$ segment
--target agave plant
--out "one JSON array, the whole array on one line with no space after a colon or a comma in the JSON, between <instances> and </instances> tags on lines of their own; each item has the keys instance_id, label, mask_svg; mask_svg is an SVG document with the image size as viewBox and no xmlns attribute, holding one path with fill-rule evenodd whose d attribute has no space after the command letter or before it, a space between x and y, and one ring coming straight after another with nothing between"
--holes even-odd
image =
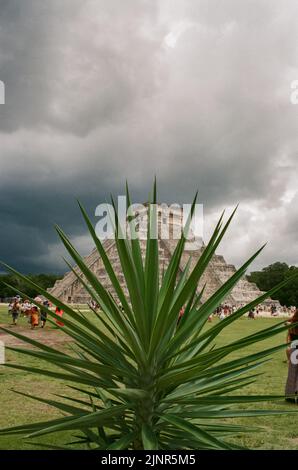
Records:
<instances>
[{"instance_id":1,"label":"agave plant","mask_svg":"<svg viewBox=\"0 0 298 470\"><path fill-rule=\"evenodd\" d=\"M256 380L255 369L266 361L270 355L285 346L278 346L238 358L228 356L246 347L276 335L287 328L283 322L217 348L214 341L223 330L282 287L284 282L238 310L221 322L206 329L207 319L224 300L262 249L257 251L245 264L206 301L202 302L202 292L198 292L198 284L233 218L235 210L225 224L223 214L195 267L189 273L189 265L180 274L180 262L186 240L187 227L181 236L166 271L160 276L158 240L150 235L150 226L157 223L156 202L156 183L154 183L153 195L148 205L149 217L145 259L143 259L139 240L121 238L121 229L115 224L115 240L127 288L128 296L124 291L101 242L84 208L79 204L89 231L116 293L115 298L106 290L61 229L57 226L57 232L77 267L71 269L81 284L100 307L86 315L59 300L10 267L4 265L65 312L63 332L76 346L68 353L23 336L14 331L8 332L35 348L9 348L13 351L45 361L50 364L50 369L8 363L9 367L61 380L69 384L72 393L55 400L32 397L63 412L63 417L50 421L24 425L0 431L0 434L25 436L31 438L60 431L74 431L78 443L92 449L238 449L230 437L254 430L248 427L228 423L227 418L247 417L283 413L283 410L243 409L243 405L282 398L271 396L246 396L241 389ZM52 324L59 318L49 309ZM196 201L195 197L187 226L189 227ZM177 322L182 306L186 310L181 320ZM128 205L130 204L129 193L127 188Z\"/></svg>"}]
</instances>

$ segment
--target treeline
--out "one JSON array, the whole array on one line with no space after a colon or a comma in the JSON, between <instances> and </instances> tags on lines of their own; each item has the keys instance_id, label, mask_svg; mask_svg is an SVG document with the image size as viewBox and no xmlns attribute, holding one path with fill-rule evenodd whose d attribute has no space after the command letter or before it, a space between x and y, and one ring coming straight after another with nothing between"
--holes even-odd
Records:
<instances>
[{"instance_id":1,"label":"treeline","mask_svg":"<svg viewBox=\"0 0 298 470\"><path fill-rule=\"evenodd\" d=\"M288 282L287 285L272 297L274 300L278 300L284 306L298 306L298 267L294 266L290 266L285 263L277 262L264 268L260 271L256 271L248 275L248 279L256 284L260 290L267 291L282 281L292 276L296 273L297 275L294 279Z\"/></svg>"},{"instance_id":2,"label":"treeline","mask_svg":"<svg viewBox=\"0 0 298 470\"><path fill-rule=\"evenodd\" d=\"M39 290L29 286L21 279L14 275L2 274L4 275L0 275L0 299L3 299L12 297L17 294L13 289L5 285L4 283L8 284L16 288L22 292L26 293L27 297L34 297L40 294ZM33 282L37 284L41 287L45 289L49 288L53 286L56 280L63 278L61 275L51 274L29 274L28 276Z\"/></svg>"},{"instance_id":3,"label":"treeline","mask_svg":"<svg viewBox=\"0 0 298 470\"><path fill-rule=\"evenodd\" d=\"M290 266L285 263L277 262L264 268L260 271L251 272L251 274L247 276L249 281L254 282L260 290L267 291L282 281L292 276L297 272L297 276L292 280L276 294L272 298L279 301L281 305L290 306L298 306L298 267L294 266ZM38 289L32 288L15 275L8 275L4 274L0 276L0 299L3 299L15 296L14 290L3 283L6 283L25 293L30 297L34 297L40 293ZM29 274L28 277L36 284L45 289L52 287L56 280L60 279L64 276L55 274L45 274Z\"/></svg>"}]
</instances>

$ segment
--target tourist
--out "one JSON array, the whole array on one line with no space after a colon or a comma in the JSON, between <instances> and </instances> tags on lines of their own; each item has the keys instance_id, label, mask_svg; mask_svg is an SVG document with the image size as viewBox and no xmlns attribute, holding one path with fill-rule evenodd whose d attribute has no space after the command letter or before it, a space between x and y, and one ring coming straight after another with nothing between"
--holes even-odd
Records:
<instances>
[{"instance_id":1,"label":"tourist","mask_svg":"<svg viewBox=\"0 0 298 470\"><path fill-rule=\"evenodd\" d=\"M10 312L12 316L12 321L13 321L12 325L16 326L19 316L21 308L20 297L21 296L16 296L12 302Z\"/></svg>"},{"instance_id":2,"label":"tourist","mask_svg":"<svg viewBox=\"0 0 298 470\"><path fill-rule=\"evenodd\" d=\"M32 330L39 325L39 311L37 306L33 305L31 308L30 314L31 322L31 328Z\"/></svg>"},{"instance_id":3,"label":"tourist","mask_svg":"<svg viewBox=\"0 0 298 470\"><path fill-rule=\"evenodd\" d=\"M298 403L298 364L293 360L298 358L298 354L294 354L298 349L298 326L294 326L288 330L287 342L292 343L290 347L287 352L288 358L288 375L286 385L285 393L287 401ZM298 324L298 309L296 309L294 314L289 323Z\"/></svg>"},{"instance_id":4,"label":"tourist","mask_svg":"<svg viewBox=\"0 0 298 470\"><path fill-rule=\"evenodd\" d=\"M62 317L64 312L63 311L63 310L58 307L56 307L55 314L60 317ZM63 323L57 319L56 320L56 324L61 327L65 326L64 325L64 323Z\"/></svg>"},{"instance_id":5,"label":"tourist","mask_svg":"<svg viewBox=\"0 0 298 470\"><path fill-rule=\"evenodd\" d=\"M254 308L250 310L248 314L248 318L251 319L255 319L255 310Z\"/></svg>"},{"instance_id":6,"label":"tourist","mask_svg":"<svg viewBox=\"0 0 298 470\"><path fill-rule=\"evenodd\" d=\"M230 312L230 309L228 305L225 305L224 308L224 313L225 317L229 316Z\"/></svg>"},{"instance_id":7,"label":"tourist","mask_svg":"<svg viewBox=\"0 0 298 470\"><path fill-rule=\"evenodd\" d=\"M271 316L276 316L276 314L277 308L275 304L272 304L271 307Z\"/></svg>"},{"instance_id":8,"label":"tourist","mask_svg":"<svg viewBox=\"0 0 298 470\"><path fill-rule=\"evenodd\" d=\"M124 312L124 308L121 302L119 302L118 305L119 311L120 309L123 314ZM99 309L99 304L98 307Z\"/></svg>"},{"instance_id":9,"label":"tourist","mask_svg":"<svg viewBox=\"0 0 298 470\"><path fill-rule=\"evenodd\" d=\"M44 328L45 324L46 324L48 312L47 311L50 307L50 302L47 300L46 299L43 303L43 306L46 308L41 308L41 328Z\"/></svg>"},{"instance_id":10,"label":"tourist","mask_svg":"<svg viewBox=\"0 0 298 470\"><path fill-rule=\"evenodd\" d=\"M31 312L33 304L27 299L25 299L22 306L22 309L24 317L26 317L29 324L31 325Z\"/></svg>"},{"instance_id":11,"label":"tourist","mask_svg":"<svg viewBox=\"0 0 298 470\"><path fill-rule=\"evenodd\" d=\"M226 318L225 311L223 308L220 313L219 318L220 320L224 320Z\"/></svg>"},{"instance_id":12,"label":"tourist","mask_svg":"<svg viewBox=\"0 0 298 470\"><path fill-rule=\"evenodd\" d=\"M22 311L24 316L27 317L29 316L27 315L29 315L31 311L32 305L28 299L25 299L23 302L22 307Z\"/></svg>"},{"instance_id":13,"label":"tourist","mask_svg":"<svg viewBox=\"0 0 298 470\"><path fill-rule=\"evenodd\" d=\"M99 304L93 299L91 299L88 304L89 308L94 311L96 312L99 308ZM120 305L122 309L122 305L120 303Z\"/></svg>"}]
</instances>

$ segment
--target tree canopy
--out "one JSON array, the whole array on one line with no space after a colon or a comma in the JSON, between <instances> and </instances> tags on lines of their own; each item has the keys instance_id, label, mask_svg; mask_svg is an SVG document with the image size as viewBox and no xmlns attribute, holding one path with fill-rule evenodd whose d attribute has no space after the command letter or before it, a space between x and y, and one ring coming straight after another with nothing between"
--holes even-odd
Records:
<instances>
[{"instance_id":1,"label":"tree canopy","mask_svg":"<svg viewBox=\"0 0 298 470\"><path fill-rule=\"evenodd\" d=\"M264 268L260 271L251 272L251 274L247 276L249 281L256 283L259 289L263 291L268 291L276 285L294 274L298 271L298 267L294 266L290 266L286 263L282 262L276 262ZM8 274L0 275L0 298L8 298L14 296L15 292L10 288L6 286L3 282L11 285L26 293L29 297L33 297L39 294L38 290L32 288L27 285L15 275ZM274 300L279 300L281 305L290 306L298 306L298 276L292 280L274 296L273 295ZM40 286L46 289L52 287L57 279L61 279L63 275L41 273L28 275L30 279Z\"/></svg>"},{"instance_id":2,"label":"tree canopy","mask_svg":"<svg viewBox=\"0 0 298 470\"><path fill-rule=\"evenodd\" d=\"M281 262L277 262L263 268L261 271L252 272L248 277L249 281L256 283L259 289L266 292L280 282L290 277L294 274L298 272L298 267L294 266L290 266L286 263ZM292 280L288 282L289 283L273 296L273 300L279 300L281 305L290 306L298 306L298 278L297 276Z\"/></svg>"},{"instance_id":3,"label":"tree canopy","mask_svg":"<svg viewBox=\"0 0 298 470\"><path fill-rule=\"evenodd\" d=\"M0 297L1 299L13 297L16 293L13 289L3 284L6 283L16 288L25 293L29 297L34 297L39 294L38 290L31 287L15 275L9 274L2 274L0 277ZM40 274L29 274L28 277L34 282L40 286L46 289L52 287L57 279L61 279L63 277L61 275L53 274L46 274L42 273Z\"/></svg>"}]
</instances>

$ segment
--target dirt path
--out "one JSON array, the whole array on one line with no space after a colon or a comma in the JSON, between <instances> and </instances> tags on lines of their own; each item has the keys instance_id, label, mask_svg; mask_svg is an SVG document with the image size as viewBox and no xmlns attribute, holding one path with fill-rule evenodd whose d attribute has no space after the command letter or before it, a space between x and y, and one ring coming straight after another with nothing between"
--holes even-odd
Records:
<instances>
[{"instance_id":1,"label":"dirt path","mask_svg":"<svg viewBox=\"0 0 298 470\"><path fill-rule=\"evenodd\" d=\"M53 346L59 344L64 344L67 342L71 342L71 338L65 335L62 331L58 329L46 328L45 329L39 328L32 330L27 327L17 326L17 327L5 324L0 324L0 327L4 327L5 329L15 331L15 332L43 343L47 345ZM0 341L4 342L5 346L17 346L28 347L29 345L9 334L0 331Z\"/></svg>"}]
</instances>

